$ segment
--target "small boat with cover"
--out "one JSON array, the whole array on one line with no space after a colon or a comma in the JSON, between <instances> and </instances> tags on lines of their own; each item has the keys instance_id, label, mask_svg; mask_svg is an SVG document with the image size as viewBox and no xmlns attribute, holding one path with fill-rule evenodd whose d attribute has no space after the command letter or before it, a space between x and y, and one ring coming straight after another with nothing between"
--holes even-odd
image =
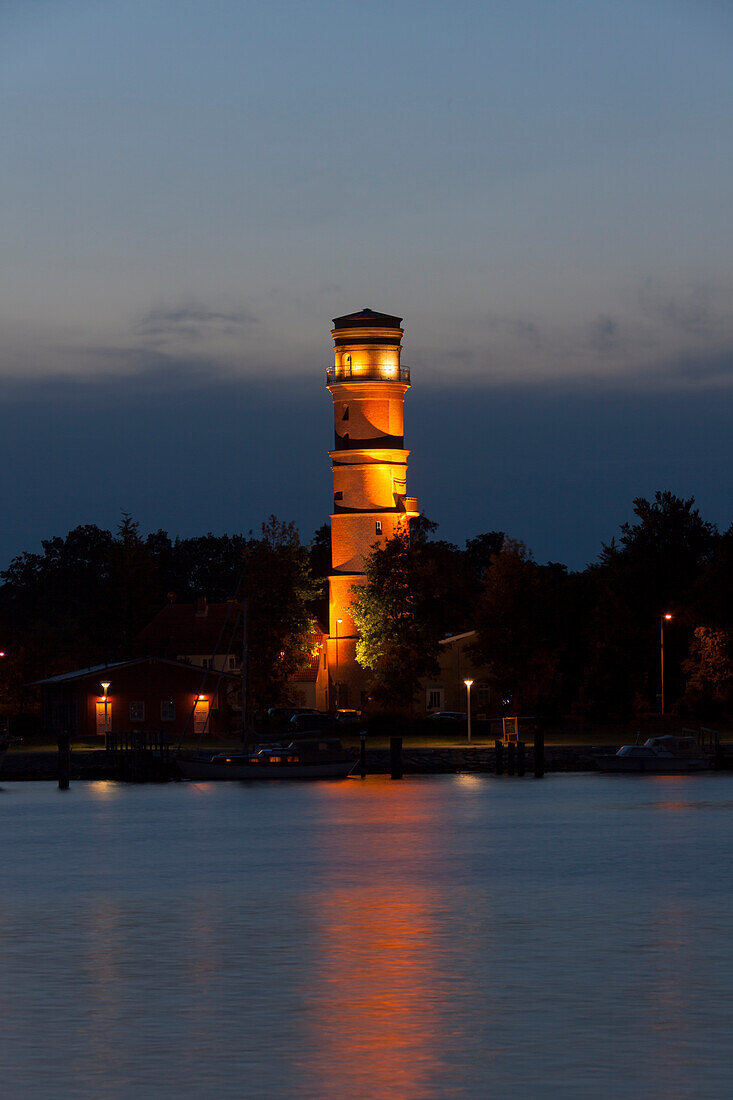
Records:
<instances>
[{"instance_id":1,"label":"small boat with cover","mask_svg":"<svg viewBox=\"0 0 733 1100\"><path fill-rule=\"evenodd\" d=\"M615 755L610 754L597 756L596 761L600 770L605 772L628 773L684 774L709 770L711 763L710 757L703 754L700 750L695 737L666 735L648 739L643 745L623 745Z\"/></svg>"},{"instance_id":2,"label":"small boat with cover","mask_svg":"<svg viewBox=\"0 0 733 1100\"><path fill-rule=\"evenodd\" d=\"M346 778L357 763L344 749L340 740L333 738L295 740L287 745L267 745L252 753L225 753L221 752L178 757L177 764L181 774L185 779L202 780L246 780L324 778Z\"/></svg>"}]
</instances>

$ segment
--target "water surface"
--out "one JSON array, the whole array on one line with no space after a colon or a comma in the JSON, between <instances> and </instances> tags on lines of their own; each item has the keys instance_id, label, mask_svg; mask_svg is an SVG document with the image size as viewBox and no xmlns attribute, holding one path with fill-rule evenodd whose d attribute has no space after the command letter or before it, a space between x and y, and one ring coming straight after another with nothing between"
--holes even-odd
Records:
<instances>
[{"instance_id":1,"label":"water surface","mask_svg":"<svg viewBox=\"0 0 733 1100\"><path fill-rule=\"evenodd\" d=\"M2 829L0 1049L3 1095L13 1099L126 1100L264 1097L335 1100L519 1097L729 1097L733 1076L727 1051L733 1028L731 919L733 915L733 776L642 777L577 774L522 779L469 776L258 784L177 784L133 787L107 782L74 784L66 793L47 783L5 783L0 794Z\"/></svg>"}]
</instances>

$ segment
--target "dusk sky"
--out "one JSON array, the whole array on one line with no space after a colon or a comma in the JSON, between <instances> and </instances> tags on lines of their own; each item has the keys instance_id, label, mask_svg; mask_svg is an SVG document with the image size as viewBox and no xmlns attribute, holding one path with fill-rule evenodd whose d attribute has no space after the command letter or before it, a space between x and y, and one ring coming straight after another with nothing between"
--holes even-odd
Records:
<instances>
[{"instance_id":1,"label":"dusk sky","mask_svg":"<svg viewBox=\"0 0 733 1100\"><path fill-rule=\"evenodd\" d=\"M733 11L728 0L498 0L494 2L237 2L221 0L5 0L0 9L2 160L0 339L3 481L0 565L83 522L115 527L124 508L148 531L161 527L176 535L256 530L270 512L295 521L307 541L331 508L332 402L324 386L332 317L366 307L403 316L413 387L406 400L406 446L413 448L408 485L444 537L458 542L496 528L525 541L538 558L582 568L631 516L632 499L664 488L696 498L704 516L726 529L733 519Z\"/></svg>"}]
</instances>

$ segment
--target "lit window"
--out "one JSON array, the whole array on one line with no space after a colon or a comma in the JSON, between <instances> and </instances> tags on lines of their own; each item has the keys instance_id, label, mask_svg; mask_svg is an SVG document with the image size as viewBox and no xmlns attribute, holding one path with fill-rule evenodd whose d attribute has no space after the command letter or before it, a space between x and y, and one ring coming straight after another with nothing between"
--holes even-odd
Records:
<instances>
[{"instance_id":1,"label":"lit window","mask_svg":"<svg viewBox=\"0 0 733 1100\"><path fill-rule=\"evenodd\" d=\"M175 702L171 700L163 700L161 703L161 721L175 721Z\"/></svg>"},{"instance_id":2,"label":"lit window","mask_svg":"<svg viewBox=\"0 0 733 1100\"><path fill-rule=\"evenodd\" d=\"M381 535L382 533L382 521L377 520L376 523L376 534Z\"/></svg>"},{"instance_id":3,"label":"lit window","mask_svg":"<svg viewBox=\"0 0 733 1100\"><path fill-rule=\"evenodd\" d=\"M129 707L129 718L130 722L144 722L145 714L144 702L139 701L137 702L130 702Z\"/></svg>"},{"instance_id":4,"label":"lit window","mask_svg":"<svg viewBox=\"0 0 733 1100\"><path fill-rule=\"evenodd\" d=\"M441 710L443 707L443 689L439 688L434 688L432 689L428 689L426 695L426 708L428 711Z\"/></svg>"}]
</instances>

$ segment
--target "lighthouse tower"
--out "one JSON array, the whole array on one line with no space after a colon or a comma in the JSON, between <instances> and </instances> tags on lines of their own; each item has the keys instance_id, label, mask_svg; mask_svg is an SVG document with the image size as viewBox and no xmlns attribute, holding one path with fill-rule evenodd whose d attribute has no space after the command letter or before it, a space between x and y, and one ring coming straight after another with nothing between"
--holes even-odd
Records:
<instances>
[{"instance_id":1,"label":"lighthouse tower","mask_svg":"<svg viewBox=\"0 0 733 1100\"><path fill-rule=\"evenodd\" d=\"M401 318L366 310L333 319L334 366L327 369L326 383L334 402L335 448L330 452L334 483L334 503L331 523L332 573L329 579L329 620L328 657L330 706L360 707L368 679L355 658L356 634L351 614L352 586L364 583L364 560L376 544L384 544L410 516L419 515L417 498L406 496L407 451L403 444L403 401L410 384L409 369L400 365L402 329Z\"/></svg>"}]
</instances>

